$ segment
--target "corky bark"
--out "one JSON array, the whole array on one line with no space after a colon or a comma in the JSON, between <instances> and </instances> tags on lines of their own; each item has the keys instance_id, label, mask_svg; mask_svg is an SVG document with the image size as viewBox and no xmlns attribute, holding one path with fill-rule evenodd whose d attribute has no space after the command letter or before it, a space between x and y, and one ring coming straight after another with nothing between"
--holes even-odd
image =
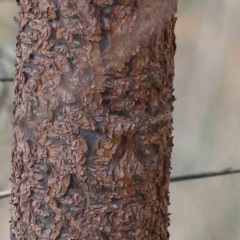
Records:
<instances>
[{"instance_id":1,"label":"corky bark","mask_svg":"<svg viewBox=\"0 0 240 240\"><path fill-rule=\"evenodd\" d=\"M13 184L12 195L11 240L26 240L45 239L86 240L109 239L114 240L123 239L165 240L169 238L167 228L169 224L169 216L168 212L169 198L170 159L172 147L172 132L173 88L175 41L174 31L176 6L176 0L19 0L20 12L20 32L17 43L17 53L15 83L14 120L14 135L12 161L13 171L11 180Z\"/></svg>"}]
</instances>

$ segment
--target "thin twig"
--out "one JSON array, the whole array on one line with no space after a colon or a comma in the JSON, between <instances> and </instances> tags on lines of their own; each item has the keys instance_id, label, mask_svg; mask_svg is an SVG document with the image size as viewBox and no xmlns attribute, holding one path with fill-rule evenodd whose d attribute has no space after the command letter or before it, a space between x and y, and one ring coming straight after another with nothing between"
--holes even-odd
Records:
<instances>
[{"instance_id":1,"label":"thin twig","mask_svg":"<svg viewBox=\"0 0 240 240\"><path fill-rule=\"evenodd\" d=\"M1 77L0 82L13 82L15 80L11 78L2 78Z\"/></svg>"},{"instance_id":2,"label":"thin twig","mask_svg":"<svg viewBox=\"0 0 240 240\"><path fill-rule=\"evenodd\" d=\"M14 16L14 21L17 23L19 23L19 19L18 18Z\"/></svg>"},{"instance_id":3,"label":"thin twig","mask_svg":"<svg viewBox=\"0 0 240 240\"><path fill-rule=\"evenodd\" d=\"M222 171L217 172L213 172L203 173L197 174L185 175L177 177L174 177L170 178L170 182L176 182L180 181L191 180L203 178L213 177L227 175L240 173L240 169L237 169L233 170L230 168ZM3 198L5 198L11 196L11 190L8 190L0 192L0 199Z\"/></svg>"},{"instance_id":4,"label":"thin twig","mask_svg":"<svg viewBox=\"0 0 240 240\"><path fill-rule=\"evenodd\" d=\"M11 190L7 190L5 191L1 191L0 194L0 198L5 198L11 196Z\"/></svg>"},{"instance_id":5,"label":"thin twig","mask_svg":"<svg viewBox=\"0 0 240 240\"><path fill-rule=\"evenodd\" d=\"M185 175L176 177L172 177L170 180L170 182L174 182L190 180L198 179L203 178L213 177L225 175L234 174L240 173L240 169L236 169L232 170L231 168L221 171L217 172L215 172L201 173L197 174Z\"/></svg>"}]
</instances>

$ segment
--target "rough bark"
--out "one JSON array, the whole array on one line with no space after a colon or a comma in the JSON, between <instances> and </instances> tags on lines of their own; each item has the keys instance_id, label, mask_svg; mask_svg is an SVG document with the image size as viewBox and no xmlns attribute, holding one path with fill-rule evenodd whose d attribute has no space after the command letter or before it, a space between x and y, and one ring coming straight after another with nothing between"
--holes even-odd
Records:
<instances>
[{"instance_id":1,"label":"rough bark","mask_svg":"<svg viewBox=\"0 0 240 240\"><path fill-rule=\"evenodd\" d=\"M12 160L13 171L11 179L13 184L12 195L11 239L34 239L119 240L129 239L164 240L168 239L169 213L168 215L169 194L170 160L172 148L172 130L173 88L175 41L174 33L176 0L19 0L20 12L20 31L17 43L17 53L15 83L14 118L14 134Z\"/></svg>"}]
</instances>

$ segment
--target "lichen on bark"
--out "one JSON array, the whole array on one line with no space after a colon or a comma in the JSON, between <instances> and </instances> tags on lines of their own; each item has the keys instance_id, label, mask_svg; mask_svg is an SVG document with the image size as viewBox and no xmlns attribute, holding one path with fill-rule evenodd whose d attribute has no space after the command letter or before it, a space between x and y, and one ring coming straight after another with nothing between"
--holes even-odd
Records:
<instances>
[{"instance_id":1,"label":"lichen on bark","mask_svg":"<svg viewBox=\"0 0 240 240\"><path fill-rule=\"evenodd\" d=\"M88 240L107 239L116 240L133 239L165 240L169 238L167 228L169 224L169 216L168 211L169 197L170 160L172 148L172 134L173 88L175 41L174 31L176 6L176 0L19 0L20 16L20 31L17 41L17 51L15 82L14 119L12 163L12 196L11 239L45 239Z\"/></svg>"}]
</instances>

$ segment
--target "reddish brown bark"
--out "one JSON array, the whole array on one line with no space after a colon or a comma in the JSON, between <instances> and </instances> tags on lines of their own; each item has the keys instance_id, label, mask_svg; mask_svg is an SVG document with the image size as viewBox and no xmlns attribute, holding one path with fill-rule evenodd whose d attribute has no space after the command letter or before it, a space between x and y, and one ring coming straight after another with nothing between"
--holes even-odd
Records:
<instances>
[{"instance_id":1,"label":"reddish brown bark","mask_svg":"<svg viewBox=\"0 0 240 240\"><path fill-rule=\"evenodd\" d=\"M169 222L168 212L169 196L170 159L172 147L172 132L173 88L175 41L174 32L176 0L57 0L20 0L20 33L18 38L15 83L13 160L12 161L13 171L12 176L13 190L12 199L11 239L69 239L86 240L109 239L113 240L133 239L166 240L169 236L167 229Z\"/></svg>"}]
</instances>

